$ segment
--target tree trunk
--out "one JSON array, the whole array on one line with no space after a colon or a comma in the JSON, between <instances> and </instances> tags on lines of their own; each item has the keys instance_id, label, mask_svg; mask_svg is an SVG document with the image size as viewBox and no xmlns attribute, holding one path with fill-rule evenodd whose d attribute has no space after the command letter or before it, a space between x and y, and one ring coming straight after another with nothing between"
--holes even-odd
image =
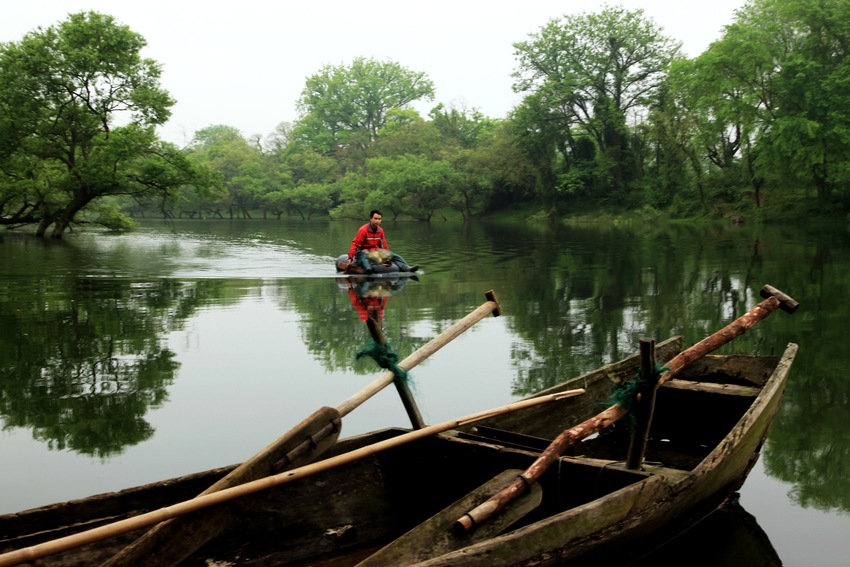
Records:
<instances>
[{"instance_id":1,"label":"tree trunk","mask_svg":"<svg viewBox=\"0 0 850 567\"><path fill-rule=\"evenodd\" d=\"M51 238L55 239L59 239L63 238L64 232L70 225L76 214L92 201L94 197L88 197L80 193L87 193L78 189L77 193L60 214L56 216Z\"/></svg>"},{"instance_id":2,"label":"tree trunk","mask_svg":"<svg viewBox=\"0 0 850 567\"><path fill-rule=\"evenodd\" d=\"M36 232L36 237L42 237L46 234L47 228L53 223L53 217L49 216L44 216L41 220L38 225Z\"/></svg>"}]
</instances>

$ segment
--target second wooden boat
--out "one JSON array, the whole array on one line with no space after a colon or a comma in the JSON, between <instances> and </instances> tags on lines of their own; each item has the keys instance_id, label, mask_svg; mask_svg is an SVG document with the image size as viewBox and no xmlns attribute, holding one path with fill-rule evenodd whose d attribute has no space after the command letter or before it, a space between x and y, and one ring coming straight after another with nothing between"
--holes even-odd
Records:
<instances>
[{"instance_id":1,"label":"second wooden boat","mask_svg":"<svg viewBox=\"0 0 850 567\"><path fill-rule=\"evenodd\" d=\"M585 395L525 409L396 446L218 506L227 526L213 539L179 564L186 565L397 565L443 566L556 565L602 558L614 563L641 553L646 541L712 511L740 487L756 460L782 396L798 346L790 343L781 356L703 356L659 388L643 461L635 471L624 466L631 439L626 420L570 447L541 477L536 489L473 531L460 533L453 528L459 516L488 498L538 459L542 450L564 430L597 414L608 402L616 383L633 377L641 364L637 355L566 381L538 396L583 387ZM0 551L13 558L17 550L36 549L43 543L192 498L230 470L221 469L0 517ZM60 566L103 564L146 531L142 529L23 563ZM321 458L331 460L386 440L409 434L404 429L388 429L338 441ZM657 345L658 361L669 360L682 346L678 337ZM156 565L172 564L171 558L150 554L136 558L137 564ZM207 514L203 509L186 516Z\"/></svg>"}]
</instances>

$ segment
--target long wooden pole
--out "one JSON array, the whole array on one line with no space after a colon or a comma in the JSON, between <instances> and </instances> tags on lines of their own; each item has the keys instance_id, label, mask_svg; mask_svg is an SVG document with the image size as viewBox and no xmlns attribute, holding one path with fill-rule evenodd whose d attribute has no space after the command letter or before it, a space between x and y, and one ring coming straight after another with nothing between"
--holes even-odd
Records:
<instances>
[{"instance_id":1,"label":"long wooden pole","mask_svg":"<svg viewBox=\"0 0 850 567\"><path fill-rule=\"evenodd\" d=\"M628 411L617 403L602 412L580 424L564 431L543 451L536 461L511 484L488 500L456 520L454 528L461 533L470 531L527 491L560 456L569 447L590 435L598 432L614 423L626 415ZM684 351L665 364L666 370L658 381L658 386L671 379L689 364L726 344L781 307L792 314L798 307L798 303L772 286L764 286L760 293L766 299L755 306L751 310L720 330Z\"/></svg>"},{"instance_id":2,"label":"long wooden pole","mask_svg":"<svg viewBox=\"0 0 850 567\"><path fill-rule=\"evenodd\" d=\"M153 511L78 533L0 555L0 567L8 567L85 545L164 521L185 514L307 477L385 450L481 420L511 412L584 394L585 389L576 389L559 393L527 399L423 428L333 457L281 473L201 496Z\"/></svg>"},{"instance_id":3,"label":"long wooden pole","mask_svg":"<svg viewBox=\"0 0 850 567\"><path fill-rule=\"evenodd\" d=\"M413 395L406 382L398 376L394 376L393 382L401 399L410 420L413 429L421 429L427 425L423 418ZM379 322L376 319L368 318L366 322L367 326L374 341L384 347L387 345L387 341Z\"/></svg>"},{"instance_id":4,"label":"long wooden pole","mask_svg":"<svg viewBox=\"0 0 850 567\"><path fill-rule=\"evenodd\" d=\"M492 289L484 294L488 300L466 316L452 325L399 363L398 366L406 370L410 370L433 354L482 319L491 313L495 316L501 315L501 308ZM390 371L383 374L359 392L336 407L343 417L378 392L393 382L394 374Z\"/></svg>"},{"instance_id":5,"label":"long wooden pole","mask_svg":"<svg viewBox=\"0 0 850 567\"><path fill-rule=\"evenodd\" d=\"M642 464L653 415L657 388L655 340L647 338L643 338L639 340L641 360L641 381L638 402L634 408L635 416L635 421L626 462L626 468L633 470L638 470Z\"/></svg>"},{"instance_id":6,"label":"long wooden pole","mask_svg":"<svg viewBox=\"0 0 850 567\"><path fill-rule=\"evenodd\" d=\"M414 429L422 429L425 424L412 396L404 383L396 379L392 372L387 372L335 408L323 407L235 469L201 494L206 495L309 463L334 444L340 433L342 418L392 382L396 384ZM217 534L227 523L226 513L217 511L200 518L180 518L159 524L106 562L104 567L127 567L135 565L145 556L152 565L163 566L176 564ZM463 319L447 329L400 363L406 369L410 369L447 344L489 313L499 315L501 311L493 289L484 294L487 301ZM374 339L384 344L385 340L377 327L369 326Z\"/></svg>"}]
</instances>

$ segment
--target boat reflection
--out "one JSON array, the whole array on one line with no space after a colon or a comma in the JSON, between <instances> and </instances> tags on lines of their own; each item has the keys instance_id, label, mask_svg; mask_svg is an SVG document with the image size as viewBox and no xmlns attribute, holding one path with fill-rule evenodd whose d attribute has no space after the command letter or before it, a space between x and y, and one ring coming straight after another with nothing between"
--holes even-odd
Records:
<instances>
[{"instance_id":1,"label":"boat reflection","mask_svg":"<svg viewBox=\"0 0 850 567\"><path fill-rule=\"evenodd\" d=\"M378 365L394 373L393 383L397 390L414 429L421 429L426 425L407 382L407 371L398 365L399 359L397 354L393 352L384 334L382 323L388 298L402 290L410 279L417 280L416 276L400 277L364 278L350 277L339 280L340 287L347 287L350 300L360 320L366 323L373 342L367 345L357 353L357 358L364 356L372 357Z\"/></svg>"},{"instance_id":2,"label":"boat reflection","mask_svg":"<svg viewBox=\"0 0 850 567\"><path fill-rule=\"evenodd\" d=\"M677 564L687 557L687 563L692 567L770 567L781 566L782 562L768 537L755 518L740 505L736 495L734 499L716 510L695 524L636 561L626 564L632 567L645 567L669 564Z\"/></svg>"},{"instance_id":3,"label":"boat reflection","mask_svg":"<svg viewBox=\"0 0 850 567\"><path fill-rule=\"evenodd\" d=\"M385 310L389 297L401 291L410 279L418 279L414 276L390 278L386 277L381 279L360 277L352 277L340 278L338 282L340 287L347 290L353 307L358 314L358 318L365 323L369 320L381 321L384 317Z\"/></svg>"}]
</instances>

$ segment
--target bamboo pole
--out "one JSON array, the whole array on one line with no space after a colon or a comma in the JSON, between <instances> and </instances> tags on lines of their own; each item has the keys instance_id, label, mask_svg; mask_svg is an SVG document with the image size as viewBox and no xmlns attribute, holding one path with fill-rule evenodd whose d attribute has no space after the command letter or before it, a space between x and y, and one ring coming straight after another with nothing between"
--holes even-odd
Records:
<instances>
[{"instance_id":1,"label":"bamboo pole","mask_svg":"<svg viewBox=\"0 0 850 567\"><path fill-rule=\"evenodd\" d=\"M398 376L394 376L393 382L401 399L413 429L421 429L427 425L423 418L413 395L406 382ZM386 347L387 341L379 322L369 317L366 322L371 335L374 341L382 346Z\"/></svg>"},{"instance_id":2,"label":"bamboo pole","mask_svg":"<svg viewBox=\"0 0 850 567\"><path fill-rule=\"evenodd\" d=\"M481 420L511 412L584 394L585 389L576 389L559 393L527 399L430 426L375 443L346 453L281 473L201 496L153 511L78 533L0 555L0 567L8 567L85 545L168 520L172 518L298 480L377 453L398 446Z\"/></svg>"},{"instance_id":3,"label":"bamboo pole","mask_svg":"<svg viewBox=\"0 0 850 567\"><path fill-rule=\"evenodd\" d=\"M501 315L501 309L493 290L489 290L484 296L489 300L477 308L462 319L456 322L430 341L400 362L398 366L408 371L426 359L482 319L491 313L495 316ZM350 397L337 407L342 417L346 415L372 396L393 382L394 374L389 371L383 374L355 395Z\"/></svg>"},{"instance_id":4,"label":"bamboo pole","mask_svg":"<svg viewBox=\"0 0 850 567\"><path fill-rule=\"evenodd\" d=\"M308 463L313 460L335 442L340 433L342 417L352 411L391 383L395 383L414 429L420 429L426 425L405 382L397 380L392 372L387 372L335 408L323 407L267 446L200 495L205 495ZM103 567L123 567L137 564L140 557L151 557L155 549L157 565L172 565L186 557L218 533L226 524L226 513L217 511L200 518L185 518L161 523L122 550L106 563ZM420 348L400 363L408 369L420 363L490 313L500 314L501 310L492 289L484 294L487 302ZM376 321L369 319L367 324L374 340L386 345L386 340ZM303 440L301 444L290 449L298 438Z\"/></svg>"},{"instance_id":5,"label":"bamboo pole","mask_svg":"<svg viewBox=\"0 0 850 567\"><path fill-rule=\"evenodd\" d=\"M215 492L308 463L313 460L335 442L341 431L341 419L390 383L395 383L414 429L421 429L425 423L406 384L389 371L336 408L323 407L241 465L202 494ZM176 564L217 534L226 524L225 512L215 512L198 519L183 518L161 523L143 535L109 560L103 567L123 567L137 564L141 557L151 557L156 549L155 559L147 560L161 566ZM400 363L408 369L424 360L491 312L497 315L502 312L492 289L485 293L487 302L429 342ZM376 322L370 319L366 322L374 339L382 344L386 342ZM293 446L299 439L303 440L299 445Z\"/></svg>"},{"instance_id":6,"label":"bamboo pole","mask_svg":"<svg viewBox=\"0 0 850 567\"><path fill-rule=\"evenodd\" d=\"M456 520L454 527L457 532L462 533L470 531L527 491L569 447L592 434L600 431L627 415L628 411L618 404L614 404L602 412L584 422L562 432L514 482L482 504ZM658 380L658 386L671 379L689 364L721 347L746 331L780 307L792 314L800 304L772 286L765 285L759 293L766 299L755 306L747 313L735 320L725 327L687 349L666 363L666 370Z\"/></svg>"}]
</instances>

